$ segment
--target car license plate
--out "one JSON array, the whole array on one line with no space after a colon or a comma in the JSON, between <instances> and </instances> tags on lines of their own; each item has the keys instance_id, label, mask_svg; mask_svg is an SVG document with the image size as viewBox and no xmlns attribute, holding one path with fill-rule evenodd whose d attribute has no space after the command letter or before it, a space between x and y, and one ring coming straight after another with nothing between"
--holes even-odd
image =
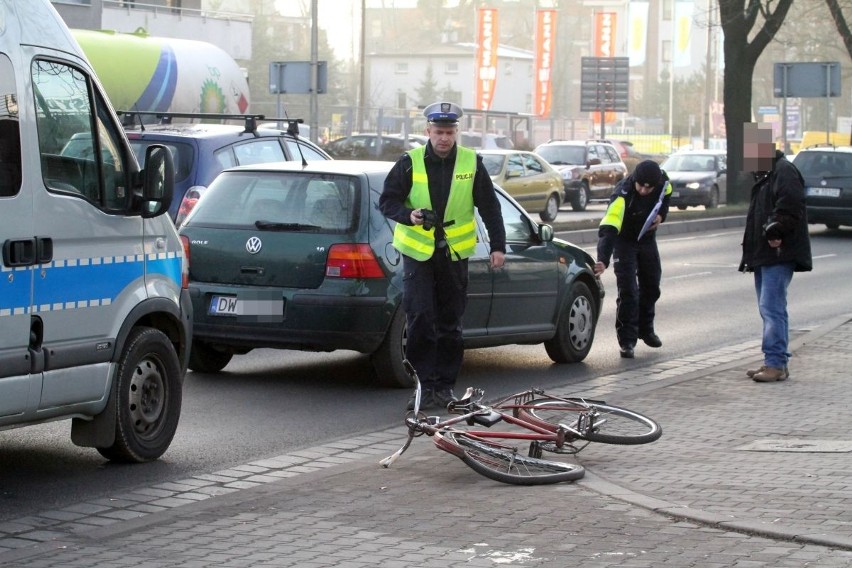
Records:
<instances>
[{"instance_id":1,"label":"car license plate","mask_svg":"<svg viewBox=\"0 0 852 568\"><path fill-rule=\"evenodd\" d=\"M834 197L839 197L841 192L840 188L818 187L808 187L807 194L809 196Z\"/></svg>"},{"instance_id":2,"label":"car license plate","mask_svg":"<svg viewBox=\"0 0 852 568\"><path fill-rule=\"evenodd\" d=\"M214 295L211 299L207 313L212 316L247 316L255 318L259 321L283 321L284 305L284 300L279 294L271 293L248 293L245 298L241 297L225 295Z\"/></svg>"},{"instance_id":3,"label":"car license plate","mask_svg":"<svg viewBox=\"0 0 852 568\"><path fill-rule=\"evenodd\" d=\"M239 315L240 302L236 296L213 296L211 300L208 312L211 315Z\"/></svg>"},{"instance_id":4,"label":"car license plate","mask_svg":"<svg viewBox=\"0 0 852 568\"><path fill-rule=\"evenodd\" d=\"M676 191L672 191L672 192L670 195L670 197L678 197L680 196L680 192Z\"/></svg>"}]
</instances>

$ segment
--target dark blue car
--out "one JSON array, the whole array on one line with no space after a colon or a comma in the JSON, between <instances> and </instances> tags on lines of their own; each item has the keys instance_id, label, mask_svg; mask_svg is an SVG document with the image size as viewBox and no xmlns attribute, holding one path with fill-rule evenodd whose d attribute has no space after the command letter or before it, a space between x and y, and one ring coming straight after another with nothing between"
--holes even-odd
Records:
<instances>
[{"instance_id":1,"label":"dark blue car","mask_svg":"<svg viewBox=\"0 0 852 568\"><path fill-rule=\"evenodd\" d=\"M210 120L212 115L167 113L141 115L129 112L122 112L125 122L125 131L141 165L148 145L161 143L172 151L175 168L175 196L168 212L178 227L207 187L222 170L233 166L286 161L304 161L309 162L332 159L325 151L299 135L296 121L291 121L286 129L257 128L257 121L264 117L257 115L228 115L216 121L235 120L242 124L202 123L197 120ZM155 124L141 124L139 116L149 119L154 116L162 122ZM180 119L186 122L173 122Z\"/></svg>"}]
</instances>

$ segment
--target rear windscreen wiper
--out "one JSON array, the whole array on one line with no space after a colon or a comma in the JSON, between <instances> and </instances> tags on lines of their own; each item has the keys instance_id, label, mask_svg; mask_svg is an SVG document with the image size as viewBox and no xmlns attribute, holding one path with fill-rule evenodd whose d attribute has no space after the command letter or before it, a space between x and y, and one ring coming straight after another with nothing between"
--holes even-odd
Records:
<instances>
[{"instance_id":1,"label":"rear windscreen wiper","mask_svg":"<svg viewBox=\"0 0 852 568\"><path fill-rule=\"evenodd\" d=\"M255 227L261 230L278 231L294 231L292 232L317 230L321 228L320 226L307 224L295 223L285 223L260 220L255 221Z\"/></svg>"}]
</instances>

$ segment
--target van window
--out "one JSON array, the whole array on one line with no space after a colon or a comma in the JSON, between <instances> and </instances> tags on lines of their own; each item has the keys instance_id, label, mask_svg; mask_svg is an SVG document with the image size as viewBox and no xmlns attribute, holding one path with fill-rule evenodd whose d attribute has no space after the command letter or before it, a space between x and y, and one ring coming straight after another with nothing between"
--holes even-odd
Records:
<instances>
[{"instance_id":1,"label":"van window","mask_svg":"<svg viewBox=\"0 0 852 568\"><path fill-rule=\"evenodd\" d=\"M21 184L21 158L18 103L17 102L16 87L11 62L6 55L0 53L0 197L10 197L15 195L19 192Z\"/></svg>"},{"instance_id":2,"label":"van window","mask_svg":"<svg viewBox=\"0 0 852 568\"><path fill-rule=\"evenodd\" d=\"M83 197L105 211L119 211L127 208L129 196L125 158L121 152L120 134L112 120L108 107L92 87L88 76L80 69L52 60L36 59L31 68L36 111L36 118L43 178L48 190Z\"/></svg>"}]
</instances>

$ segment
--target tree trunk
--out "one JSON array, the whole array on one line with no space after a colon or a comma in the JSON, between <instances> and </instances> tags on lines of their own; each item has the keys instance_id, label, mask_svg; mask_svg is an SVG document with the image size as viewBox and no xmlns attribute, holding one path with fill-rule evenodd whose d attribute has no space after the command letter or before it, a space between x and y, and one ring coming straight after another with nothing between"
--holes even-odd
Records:
<instances>
[{"instance_id":1,"label":"tree trunk","mask_svg":"<svg viewBox=\"0 0 852 568\"><path fill-rule=\"evenodd\" d=\"M755 64L742 55L730 57L726 49L726 63L724 73L724 97L728 160L728 178L727 203L745 203L749 200L752 177L751 172L743 172L743 139L744 123L751 122L752 80ZM735 60L734 64L727 63Z\"/></svg>"},{"instance_id":2,"label":"tree trunk","mask_svg":"<svg viewBox=\"0 0 852 568\"><path fill-rule=\"evenodd\" d=\"M724 34L724 49L725 65L723 90L728 160L728 203L743 203L749 199L751 183L751 172L743 172L743 125L751 120L752 83L755 66L758 58L780 28L793 0L719 0L720 18ZM752 31L759 20L761 25L756 31Z\"/></svg>"}]
</instances>

